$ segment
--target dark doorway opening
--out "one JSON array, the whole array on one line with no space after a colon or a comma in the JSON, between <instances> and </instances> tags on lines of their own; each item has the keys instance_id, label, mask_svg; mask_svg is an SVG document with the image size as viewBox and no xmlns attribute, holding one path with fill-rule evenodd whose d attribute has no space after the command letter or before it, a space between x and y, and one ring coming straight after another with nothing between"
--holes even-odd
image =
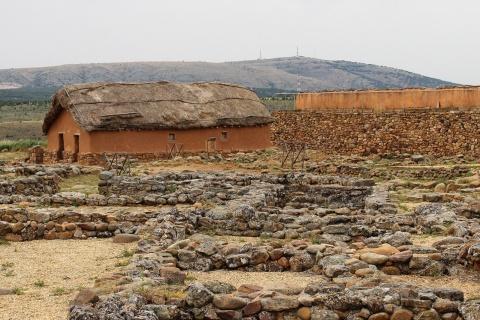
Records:
<instances>
[{"instance_id":1,"label":"dark doorway opening","mask_svg":"<svg viewBox=\"0 0 480 320\"><path fill-rule=\"evenodd\" d=\"M72 161L75 162L79 161L78 160L79 148L79 135L74 135L74 150L73 157Z\"/></svg>"},{"instance_id":2,"label":"dark doorway opening","mask_svg":"<svg viewBox=\"0 0 480 320\"><path fill-rule=\"evenodd\" d=\"M58 140L59 142L57 154L57 159L59 160L63 160L64 142L64 135L63 133L59 133Z\"/></svg>"}]
</instances>

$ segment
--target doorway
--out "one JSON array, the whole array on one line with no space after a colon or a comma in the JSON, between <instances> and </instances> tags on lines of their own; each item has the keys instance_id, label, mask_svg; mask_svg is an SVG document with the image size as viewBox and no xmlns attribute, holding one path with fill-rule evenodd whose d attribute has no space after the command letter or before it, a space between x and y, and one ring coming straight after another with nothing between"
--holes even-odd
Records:
<instances>
[{"instance_id":1,"label":"doorway","mask_svg":"<svg viewBox=\"0 0 480 320\"><path fill-rule=\"evenodd\" d=\"M72 161L74 162L78 162L79 148L79 136L80 135L76 134L74 136L74 150L73 157Z\"/></svg>"},{"instance_id":2,"label":"doorway","mask_svg":"<svg viewBox=\"0 0 480 320\"><path fill-rule=\"evenodd\" d=\"M59 146L58 144L57 159L59 160L63 160L64 142L64 135L63 133L59 133L58 140Z\"/></svg>"}]
</instances>

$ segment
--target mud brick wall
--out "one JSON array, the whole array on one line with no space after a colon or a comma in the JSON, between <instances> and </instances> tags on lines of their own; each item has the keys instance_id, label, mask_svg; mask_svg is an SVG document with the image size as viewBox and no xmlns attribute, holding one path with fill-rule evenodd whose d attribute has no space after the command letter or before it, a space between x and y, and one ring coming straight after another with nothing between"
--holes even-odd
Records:
<instances>
[{"instance_id":1,"label":"mud brick wall","mask_svg":"<svg viewBox=\"0 0 480 320\"><path fill-rule=\"evenodd\" d=\"M475 156L480 152L480 111L436 111L428 110L377 112L364 113L360 112L344 112L298 111L280 111L274 113L275 122L272 127L272 144L279 147L283 141L289 141L306 142L308 149L321 150L327 153L352 155L366 153L387 153L391 152L447 156L461 154Z\"/></svg>"}]
</instances>

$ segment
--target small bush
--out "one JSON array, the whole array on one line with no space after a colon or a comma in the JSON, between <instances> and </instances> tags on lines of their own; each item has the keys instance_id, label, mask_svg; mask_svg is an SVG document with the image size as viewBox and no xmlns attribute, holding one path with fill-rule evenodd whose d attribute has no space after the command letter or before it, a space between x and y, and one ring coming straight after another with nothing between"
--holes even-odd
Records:
<instances>
[{"instance_id":1,"label":"small bush","mask_svg":"<svg viewBox=\"0 0 480 320\"><path fill-rule=\"evenodd\" d=\"M121 255L121 257L122 257L126 258L131 257L135 254L135 250L134 249L128 250L130 249L124 249Z\"/></svg>"},{"instance_id":2,"label":"small bush","mask_svg":"<svg viewBox=\"0 0 480 320\"><path fill-rule=\"evenodd\" d=\"M11 245L11 243L5 240L0 239L0 245Z\"/></svg>"},{"instance_id":3,"label":"small bush","mask_svg":"<svg viewBox=\"0 0 480 320\"><path fill-rule=\"evenodd\" d=\"M21 295L23 294L25 290L22 288L17 287L13 289L13 293L16 295Z\"/></svg>"},{"instance_id":4,"label":"small bush","mask_svg":"<svg viewBox=\"0 0 480 320\"><path fill-rule=\"evenodd\" d=\"M66 292L65 288L61 287L57 287L53 290L52 291L52 295L56 296L64 294Z\"/></svg>"},{"instance_id":5,"label":"small bush","mask_svg":"<svg viewBox=\"0 0 480 320\"><path fill-rule=\"evenodd\" d=\"M37 287L44 287L45 285L44 281L42 280L38 280L33 284Z\"/></svg>"}]
</instances>

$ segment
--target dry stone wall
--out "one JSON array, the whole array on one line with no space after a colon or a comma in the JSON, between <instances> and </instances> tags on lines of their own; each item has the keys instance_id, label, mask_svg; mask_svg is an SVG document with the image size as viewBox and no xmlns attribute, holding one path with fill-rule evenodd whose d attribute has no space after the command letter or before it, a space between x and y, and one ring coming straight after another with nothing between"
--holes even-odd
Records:
<instances>
[{"instance_id":1,"label":"dry stone wall","mask_svg":"<svg viewBox=\"0 0 480 320\"><path fill-rule=\"evenodd\" d=\"M283 141L295 141L306 142L309 149L319 150L333 154L344 154L387 153L391 152L432 155L452 155L461 154L474 156L478 154L480 146L480 111L447 111L417 110L409 111L364 113L355 111L339 113L335 112L307 111L282 111L274 113L275 122L272 127L272 144L279 147Z\"/></svg>"}]
</instances>

